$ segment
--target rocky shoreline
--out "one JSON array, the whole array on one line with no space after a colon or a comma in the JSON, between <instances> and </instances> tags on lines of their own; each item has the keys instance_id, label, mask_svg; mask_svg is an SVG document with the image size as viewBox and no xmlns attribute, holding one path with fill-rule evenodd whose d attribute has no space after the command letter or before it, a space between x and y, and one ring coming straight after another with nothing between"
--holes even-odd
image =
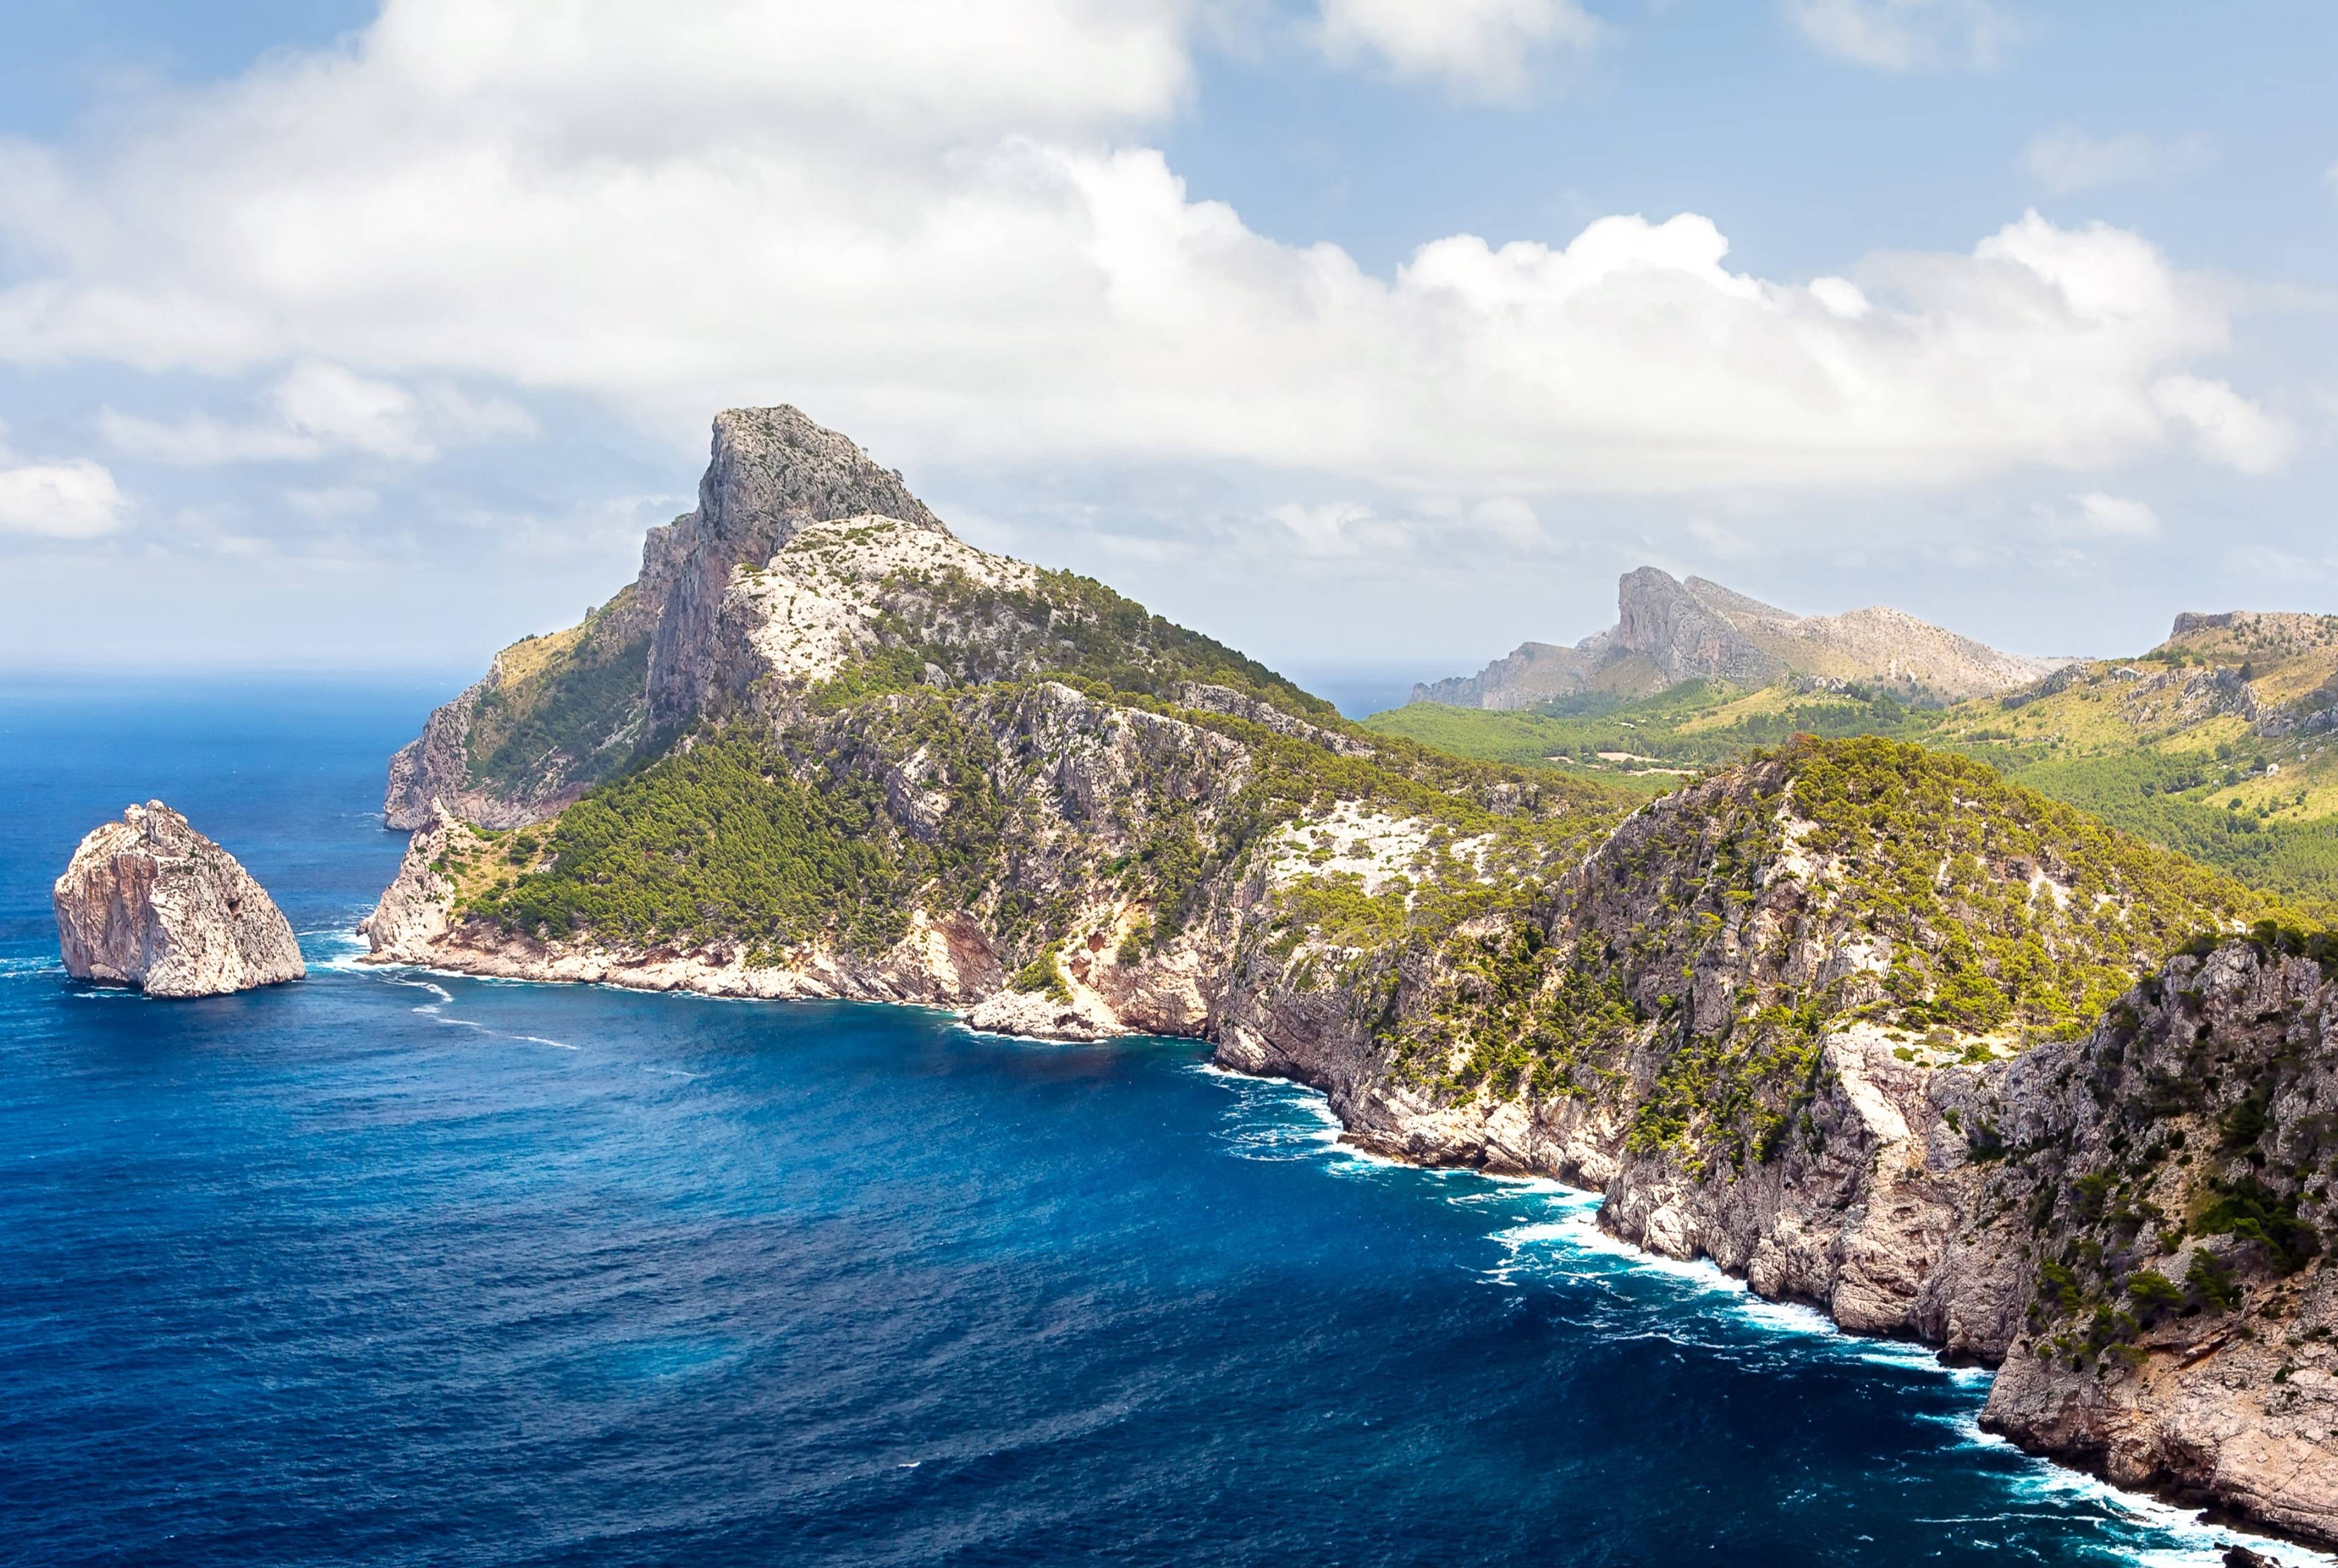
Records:
<instances>
[{"instance_id":1,"label":"rocky shoreline","mask_svg":"<svg viewBox=\"0 0 2338 1568\"><path fill-rule=\"evenodd\" d=\"M393 765L387 814L417 828L397 877L365 926L371 960L477 975L752 997L869 1000L952 1008L977 1030L1068 1041L1140 1034L1205 1039L1221 1067L1316 1087L1355 1145L1413 1163L1551 1177L1601 1194L1604 1229L1658 1256L1710 1259L1764 1297L1812 1303L1850 1332L1905 1337L1999 1368L1984 1420L2026 1446L2315 1541L2338 1542L2338 1303L2323 1244L2338 1226L2338 938L2302 934L2264 894L2012 784L1969 759L1883 740L1797 738L1636 808L1579 779L1471 762L1356 730L1272 673L1086 581L968 547L844 439L783 408L721 415L698 510L652 534L639 580L572 631L516 644Z\"/></svg>"},{"instance_id":2,"label":"rocky shoreline","mask_svg":"<svg viewBox=\"0 0 2338 1568\"><path fill-rule=\"evenodd\" d=\"M2032 1306L2050 1250L2036 1244L2038 1193L2082 1191L2116 1164L2096 1091L2071 1087L2109 1052L2134 1053L2155 1023L2172 1066L2202 1038L2279 1056L2294 1031L2338 1030L2338 990L2311 960L2260 956L2245 941L2175 962L2125 1004L2137 1021L2107 1023L2087 1037L1979 1063L1927 1061L1888 1030L1855 1024L1823 1040L1806 1132L1775 1160L1721 1180L1671 1153L1634 1152L1626 1107L1578 1100L1441 1104L1388 1078L1338 1006L1229 971L1190 988L1177 1010L1145 1005L1159 991L1092 969L1061 998L1004 989L997 960L971 920L918 921L909 939L874 960L808 952L791 966L749 965L735 947L621 950L552 945L444 917L428 867L446 828L430 828L364 930L375 949L365 960L486 976L761 999L841 999L948 1008L982 1032L1070 1042L1165 1033L1209 1040L1215 1065L1252 1076L1289 1079L1325 1092L1346 1142L1407 1163L1553 1179L1602 1195L1601 1229L1655 1257L1709 1260L1762 1298L1812 1305L1848 1332L1914 1340L1950 1358L1999 1368L1982 1423L2026 1448L2133 1488L2309 1542L2338 1542L2338 1296L2320 1273L2251 1282L2251 1242L2188 1238L2157 1270L2174 1289L2200 1258L2238 1280L2241 1313L2171 1315L2137 1328L2116 1378L2097 1351L2075 1371ZM2338 1075L2318 1067L2273 1130L2313 1136L2321 1102L2338 1103ZM2250 1328L2248 1312L2271 1308L2287 1326L2278 1345ZM2193 1113L2205 1142L2229 1110L2212 1103ZM1976 1147L1975 1129L1986 1127L2015 1157ZM2045 1233L2049 1244L2075 1220L2058 1213Z\"/></svg>"}]
</instances>

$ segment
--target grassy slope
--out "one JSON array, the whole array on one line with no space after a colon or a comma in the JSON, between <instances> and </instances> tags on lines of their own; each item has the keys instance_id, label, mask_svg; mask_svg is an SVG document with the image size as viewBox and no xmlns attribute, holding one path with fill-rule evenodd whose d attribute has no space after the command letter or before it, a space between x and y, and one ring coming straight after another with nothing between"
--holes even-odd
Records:
<instances>
[{"instance_id":1,"label":"grassy slope","mask_svg":"<svg viewBox=\"0 0 2338 1568\"><path fill-rule=\"evenodd\" d=\"M2338 623L2326 642L2272 649L2222 631L2185 639L2133 663L2102 662L2079 671L2064 690L2015 705L1987 698L1943 710L1906 708L1887 697L1794 692L1782 686L1751 692L1696 681L1591 718L1410 706L1368 718L1369 730L1407 736L1457 753L1634 781L1626 771L1647 765L1597 756L1627 751L1671 767L1712 768L1800 732L1826 736L1875 735L1920 742L1976 758L2048 795L2087 809L2124 829L2285 895L2325 904L2338 900L2338 736L2263 738L2231 712L2170 716L2168 702L2128 699L2137 682L2117 671L2245 671L2262 702L2294 701L2338 672Z\"/></svg>"},{"instance_id":2,"label":"grassy slope","mask_svg":"<svg viewBox=\"0 0 2338 1568\"><path fill-rule=\"evenodd\" d=\"M587 782L611 776L632 761L646 711L645 688L650 633L633 606L637 589L631 584L575 628L513 644L497 656L500 678L481 693L466 739L471 782L506 793L523 793L553 775L570 782Z\"/></svg>"}]
</instances>

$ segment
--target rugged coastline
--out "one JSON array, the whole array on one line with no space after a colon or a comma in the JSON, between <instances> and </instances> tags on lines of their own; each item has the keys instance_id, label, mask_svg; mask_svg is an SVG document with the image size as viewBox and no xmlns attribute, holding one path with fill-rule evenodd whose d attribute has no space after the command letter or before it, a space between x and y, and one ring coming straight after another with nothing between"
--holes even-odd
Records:
<instances>
[{"instance_id":1,"label":"rugged coastline","mask_svg":"<svg viewBox=\"0 0 2338 1568\"><path fill-rule=\"evenodd\" d=\"M751 997L830 997L949 1006L977 1029L1075 1041L1133 1033L1203 1038L1223 1067L1315 1086L1358 1145L1410 1161L1548 1176L1604 1193L1603 1226L1655 1254L1710 1259L1763 1296L1813 1303L1849 1330L1908 1337L2000 1368L1986 1420L2022 1444L2313 1540L2338 1540L2338 1404L2322 1410L2332 1308L2320 1287L2338 1148L2323 1109L2338 953L2273 899L1949 755L1887 741L1796 740L1643 806L1564 776L1469 762L1358 730L1272 673L1087 582L971 549L893 493L899 480L789 409L726 413L697 511L653 534L641 579L574 632L516 645L392 769L389 820L418 824L398 876L365 926L374 963Z\"/></svg>"},{"instance_id":2,"label":"rugged coastline","mask_svg":"<svg viewBox=\"0 0 2338 1568\"><path fill-rule=\"evenodd\" d=\"M2141 1377L2107 1385L2056 1360L2084 1337L2047 1332L2030 1305L2037 1275L2019 1224L1970 1222L1994 1205L2001 1220L2074 1169L2079 1183L2117 1166L2085 1146L2082 1117L2050 1086L2117 1041L2114 1031L1983 1068L1911 1066L1888 1034L1864 1031L1827 1042L1824 1091L1811 1108L1822 1137L1811 1154L1720 1192L1667 1163L1616 1155L1614 1125L1556 1127L1529 1114L1458 1118L1380 1093L1360 1094L1321 1063L1263 1047L1258 1038L1213 1041L1213 1063L1243 1075L1284 1078L1324 1092L1345 1142L1399 1162L1551 1179L1603 1197L1598 1223L1607 1233L1655 1257L1709 1261L1761 1298L1812 1306L1847 1332L1912 1340L1954 1361L1997 1368L1981 1424L2032 1453L2271 1534L2324 1546L2338 1537L2338 1460L2326 1436L2338 1422L2338 1296L2322 1281L2270 1281L2261 1300L2286 1325L2278 1338L2261 1337L2230 1317L2157 1316L2139 1334ZM465 975L761 999L834 999L942 1007L980 1031L1066 1042L1160 1032L1084 1011L1007 1012L895 970L749 968L734 956L443 947L374 958ZM2338 1000L2314 964L2260 960L2245 941L2175 965L2137 998L2205 980L2222 1017L2254 1016L2265 991L2313 992L2315 1018L2338 1024ZM2078 1158L2044 1180L1977 1161L1960 1115L2006 1116L2035 1139L2077 1139ZM2252 1243L2193 1240L2153 1270L2176 1291L2197 1266L2247 1269Z\"/></svg>"}]
</instances>

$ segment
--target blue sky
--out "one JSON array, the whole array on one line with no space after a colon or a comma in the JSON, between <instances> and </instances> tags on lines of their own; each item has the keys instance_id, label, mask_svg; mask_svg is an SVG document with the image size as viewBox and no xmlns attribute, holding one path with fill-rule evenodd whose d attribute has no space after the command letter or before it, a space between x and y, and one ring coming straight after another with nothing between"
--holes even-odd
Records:
<instances>
[{"instance_id":1,"label":"blue sky","mask_svg":"<svg viewBox=\"0 0 2338 1568\"><path fill-rule=\"evenodd\" d=\"M1085 571L1287 669L1450 673L1528 638L1571 641L1606 622L1616 573L1647 561L1815 612L1888 602L2025 652L2122 652L2149 645L2179 608L2338 608L2330 495L2338 397L2338 122L2325 102L2338 18L2327 6L2039 5L2015 0L1462 0L1431 10L1400 0L870 0L842 22L831 9L606 0L173 7L25 0L0 74L0 662L472 665L511 637L565 622L630 574L641 530L687 506L715 407L789 400L863 441L976 543Z\"/></svg>"}]
</instances>

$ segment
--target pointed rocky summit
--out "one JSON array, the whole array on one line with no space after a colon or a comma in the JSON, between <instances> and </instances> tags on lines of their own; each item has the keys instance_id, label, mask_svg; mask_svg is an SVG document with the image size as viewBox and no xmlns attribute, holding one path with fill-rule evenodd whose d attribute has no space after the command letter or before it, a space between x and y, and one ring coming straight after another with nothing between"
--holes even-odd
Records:
<instances>
[{"instance_id":1,"label":"pointed rocky summit","mask_svg":"<svg viewBox=\"0 0 2338 1568\"><path fill-rule=\"evenodd\" d=\"M1872 683L1917 698L1953 701L2027 685L2063 662L2007 654L1889 607L1875 606L1834 616L1800 616L1696 576L1681 582L1655 567L1641 567L1618 580L1618 623L1570 648L1530 642L1474 675L1416 685L1411 701L1488 709L1526 709L1576 693L1595 691L1623 698L1646 695L1685 681L1705 678L1754 688L1795 675Z\"/></svg>"}]
</instances>

